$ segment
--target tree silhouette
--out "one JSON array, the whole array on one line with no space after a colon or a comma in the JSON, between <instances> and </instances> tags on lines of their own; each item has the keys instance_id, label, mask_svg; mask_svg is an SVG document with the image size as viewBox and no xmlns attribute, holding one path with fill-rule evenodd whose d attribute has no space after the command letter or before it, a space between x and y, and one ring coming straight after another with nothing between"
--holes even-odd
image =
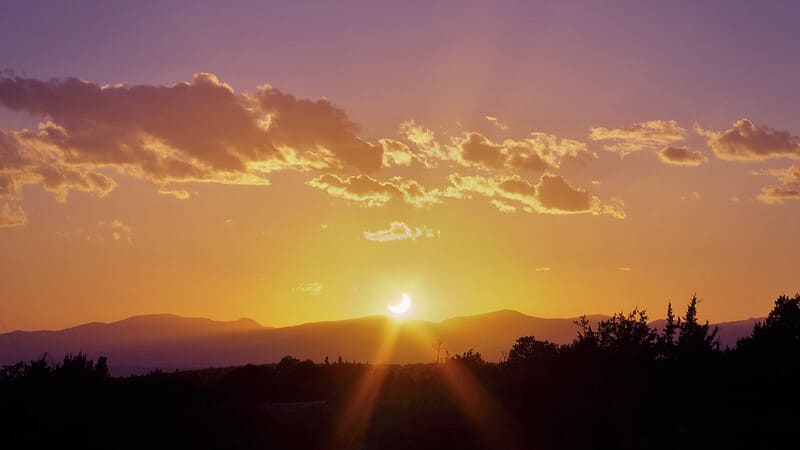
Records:
<instances>
[{"instance_id":1,"label":"tree silhouette","mask_svg":"<svg viewBox=\"0 0 800 450\"><path fill-rule=\"evenodd\" d=\"M576 322L579 327L578 336L572 346L578 349L583 348L595 348L609 354L613 354L621 358L647 358L655 354L657 334L648 324L648 316L644 310L634 309L629 314L617 313L610 318L599 323L596 331L593 330L585 316Z\"/></svg>"},{"instance_id":2,"label":"tree silhouette","mask_svg":"<svg viewBox=\"0 0 800 450\"><path fill-rule=\"evenodd\" d=\"M680 327L680 318L676 318L674 314L671 302L669 302L668 305L665 325L661 333L658 337L657 342L659 354L662 358L668 359L673 358L676 344L676 334Z\"/></svg>"},{"instance_id":3,"label":"tree silhouette","mask_svg":"<svg viewBox=\"0 0 800 450\"><path fill-rule=\"evenodd\" d=\"M785 356L796 355L800 352L800 293L793 298L783 295L776 300L774 306L764 322L756 322L752 335L739 341L736 347L743 351L756 352L766 355L781 355Z\"/></svg>"},{"instance_id":4,"label":"tree silhouette","mask_svg":"<svg viewBox=\"0 0 800 450\"><path fill-rule=\"evenodd\" d=\"M558 354L559 346L546 340L538 340L533 336L524 336L517 339L508 354L506 361L509 364L533 364L552 359Z\"/></svg>"},{"instance_id":5,"label":"tree silhouette","mask_svg":"<svg viewBox=\"0 0 800 450\"><path fill-rule=\"evenodd\" d=\"M682 357L695 357L696 355L719 350L718 331L717 327L710 331L708 320L704 324L700 324L697 318L697 305L698 301L696 295L692 295L685 314L683 318L677 326L680 332L678 337L676 349L677 354Z\"/></svg>"}]
</instances>

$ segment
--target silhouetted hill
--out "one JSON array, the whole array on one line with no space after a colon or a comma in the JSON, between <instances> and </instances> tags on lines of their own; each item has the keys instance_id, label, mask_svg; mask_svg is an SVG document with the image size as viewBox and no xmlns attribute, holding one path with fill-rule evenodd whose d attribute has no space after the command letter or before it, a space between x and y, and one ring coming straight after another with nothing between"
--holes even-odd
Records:
<instances>
[{"instance_id":1,"label":"silhouetted hill","mask_svg":"<svg viewBox=\"0 0 800 450\"><path fill-rule=\"evenodd\" d=\"M508 351L518 337L528 335L558 343L569 343L576 335L575 318L551 319L535 318L510 309L484 314L453 318L438 323L408 319L401 322L381 315L347 320L309 323L281 328L266 328L251 319L226 322L197 318L186 318L168 314L137 316L111 323L92 323L57 331L17 331L0 334L0 364L9 364L17 361L35 359L45 352L58 361L66 353L85 352L90 358L107 355L112 371L117 375L147 371L154 368L180 369L276 362L286 355L321 361L327 356L332 362L340 356L345 360L366 362L375 360L388 336L393 336L394 344L384 357L394 363L427 362L435 359L434 343L441 340L450 354L473 349L482 353L487 360L495 360ZM722 344L733 345L738 338L750 334L755 318L742 321L719 324ZM607 316L587 316L594 325ZM660 328L664 324L657 321L653 323Z\"/></svg>"},{"instance_id":2,"label":"silhouetted hill","mask_svg":"<svg viewBox=\"0 0 800 450\"><path fill-rule=\"evenodd\" d=\"M169 314L151 314L132 317L112 323L93 322L57 331L16 331L0 334L0 364L7 364L17 360L29 360L47 352L52 359L60 360L64 354L81 352L95 356L105 355L118 357L119 362L113 366L131 366L134 372L136 367L155 367L176 368L182 366L175 364L166 364L172 356L165 350L158 349L167 343L174 347L190 349L196 343L224 336L228 337L237 336L265 328L252 319L242 319L227 322L201 318L190 318ZM159 364L152 364L151 360L159 360ZM202 348L192 353L202 353ZM167 357L162 359L159 355Z\"/></svg>"}]
</instances>

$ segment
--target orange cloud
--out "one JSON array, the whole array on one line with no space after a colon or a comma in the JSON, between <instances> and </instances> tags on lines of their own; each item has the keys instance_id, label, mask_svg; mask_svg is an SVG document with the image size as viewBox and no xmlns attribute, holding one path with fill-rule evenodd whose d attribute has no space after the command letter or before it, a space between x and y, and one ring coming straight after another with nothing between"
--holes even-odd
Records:
<instances>
[{"instance_id":1,"label":"orange cloud","mask_svg":"<svg viewBox=\"0 0 800 450\"><path fill-rule=\"evenodd\" d=\"M165 185L163 185L159 188L158 193L166 195L170 195L180 200L185 200L190 198L191 194L186 190L178 189L174 189L169 187Z\"/></svg>"},{"instance_id":2,"label":"orange cloud","mask_svg":"<svg viewBox=\"0 0 800 450\"><path fill-rule=\"evenodd\" d=\"M130 242L132 241L133 234L133 230L131 226L125 224L120 221L115 219L110 223L110 227L113 240L117 241L122 240Z\"/></svg>"},{"instance_id":3,"label":"orange cloud","mask_svg":"<svg viewBox=\"0 0 800 450\"><path fill-rule=\"evenodd\" d=\"M56 231L55 234L64 239L79 239L86 242L90 242L100 244L111 241L133 243L133 228L118 219L115 219L109 222L104 221L83 225L71 230L65 231Z\"/></svg>"},{"instance_id":4,"label":"orange cloud","mask_svg":"<svg viewBox=\"0 0 800 450\"><path fill-rule=\"evenodd\" d=\"M497 117L489 115L484 116L484 118L488 121L495 127L503 131L507 131L510 127L504 123L500 121Z\"/></svg>"},{"instance_id":5,"label":"orange cloud","mask_svg":"<svg viewBox=\"0 0 800 450\"><path fill-rule=\"evenodd\" d=\"M769 186L761 188L761 192L757 197L761 202L769 204L782 204L787 200L800 200L800 186L793 187L787 186Z\"/></svg>"},{"instance_id":6,"label":"orange cloud","mask_svg":"<svg viewBox=\"0 0 800 450\"><path fill-rule=\"evenodd\" d=\"M457 191L465 193L473 193L502 200L517 202L533 211L550 214L566 214L589 213L597 215L604 214L619 218L625 217L621 202L617 201L613 204L603 205L597 197L590 194L584 189L573 187L562 176L545 173L540 178L538 183L534 185L516 175L494 178L488 178L481 176L463 176L459 174L449 175L450 182Z\"/></svg>"},{"instance_id":7,"label":"orange cloud","mask_svg":"<svg viewBox=\"0 0 800 450\"><path fill-rule=\"evenodd\" d=\"M789 132L775 130L766 126L756 126L750 119L740 119L733 124L732 128L718 132L705 130L695 125L695 131L706 139L709 146L716 156L721 159L736 161L761 161L772 158L783 158L800 159L800 137L792 136Z\"/></svg>"},{"instance_id":8,"label":"orange cloud","mask_svg":"<svg viewBox=\"0 0 800 450\"><path fill-rule=\"evenodd\" d=\"M383 207L391 201L401 201L418 208L426 207L441 202L441 193L437 190L430 191L415 181L396 177L388 181L378 181L366 175L358 175L342 178L334 174L325 174L310 180L307 184L318 189L324 190L331 196L351 201L362 207Z\"/></svg>"},{"instance_id":9,"label":"orange cloud","mask_svg":"<svg viewBox=\"0 0 800 450\"><path fill-rule=\"evenodd\" d=\"M684 147L676 147L668 146L658 152L658 156L661 161L671 165L687 167L698 167L709 159L699 151L694 151Z\"/></svg>"},{"instance_id":10,"label":"orange cloud","mask_svg":"<svg viewBox=\"0 0 800 450\"><path fill-rule=\"evenodd\" d=\"M621 157L637 151L657 148L678 141L684 140L686 132L675 120L652 120L633 124L627 127L610 129L603 127L591 128L588 139L594 141L611 141L603 146L605 150L619 153Z\"/></svg>"},{"instance_id":11,"label":"orange cloud","mask_svg":"<svg viewBox=\"0 0 800 450\"><path fill-rule=\"evenodd\" d=\"M408 146L402 142L391 139L380 139L379 142L381 144L383 152L383 167L402 166L409 166L416 157Z\"/></svg>"},{"instance_id":12,"label":"orange cloud","mask_svg":"<svg viewBox=\"0 0 800 450\"><path fill-rule=\"evenodd\" d=\"M558 168L563 157L575 157L588 152L586 145L581 142L568 139L560 139L553 135L537 132L531 133L529 138L521 140L506 139L501 143L496 143L479 133L469 131L463 139L456 140L455 144L457 151L453 153L456 157L456 161L462 166L489 169L503 169L526 170L540 172L550 169Z\"/></svg>"},{"instance_id":13,"label":"orange cloud","mask_svg":"<svg viewBox=\"0 0 800 450\"><path fill-rule=\"evenodd\" d=\"M501 200L493 199L489 202L496 207L500 212L505 213L514 213L517 211L517 207Z\"/></svg>"},{"instance_id":14,"label":"orange cloud","mask_svg":"<svg viewBox=\"0 0 800 450\"><path fill-rule=\"evenodd\" d=\"M17 132L0 131L0 197L18 199L22 196L22 186L26 184L41 184L45 190L54 193L59 201L65 201L70 190L75 190L90 193L102 198L117 186L113 179L104 174L85 166L66 163L62 154L46 145L37 145L37 134L26 130Z\"/></svg>"},{"instance_id":15,"label":"orange cloud","mask_svg":"<svg viewBox=\"0 0 800 450\"><path fill-rule=\"evenodd\" d=\"M426 167L431 168L436 166L438 161L454 160L454 155L450 154L450 150L442 147L438 142L433 131L417 123L413 120L409 120L400 124L399 132L404 138L415 145L414 158Z\"/></svg>"},{"instance_id":16,"label":"orange cloud","mask_svg":"<svg viewBox=\"0 0 800 450\"><path fill-rule=\"evenodd\" d=\"M291 292L315 297L320 295L324 286L320 283L316 282L309 282L307 283L303 283L293 288Z\"/></svg>"},{"instance_id":17,"label":"orange cloud","mask_svg":"<svg viewBox=\"0 0 800 450\"><path fill-rule=\"evenodd\" d=\"M47 80L0 75L0 106L42 119L36 130L0 131L0 199L20 200L23 186L35 183L64 202L72 190L103 197L116 188L115 172L154 182L159 193L187 200L191 192L180 188L181 182L268 185L268 175L277 170L312 171L355 169L363 173L346 177L331 172L313 177L306 184L363 207L379 207L396 201L420 208L442 203L448 198L463 198L474 192L490 198L492 205L502 212L533 211L556 214L587 213L625 217L620 201L603 204L586 190L572 186L561 176L544 173L535 186L516 176L493 178L451 176L449 187L430 189L411 179L396 177L382 181L364 173L386 167L406 167L416 162L429 169L443 162L476 169L545 172L559 168L564 159L591 155L585 143L535 131L524 139L495 142L480 133L468 132L441 145L432 131L410 120L399 126L403 140L383 139L370 143L357 136L358 128L343 111L327 100L302 100L266 85L251 93L239 93L212 74L197 73L191 81L168 86L101 85L72 78ZM650 133L649 140L658 140L657 126L650 124L639 128ZM622 136L620 132L606 130L614 139ZM496 118L487 115L489 122L499 124Z\"/></svg>"},{"instance_id":18,"label":"orange cloud","mask_svg":"<svg viewBox=\"0 0 800 450\"><path fill-rule=\"evenodd\" d=\"M374 231L363 231L363 238L370 241L383 242L405 240L416 240L419 238L433 238L439 234L427 226L417 227L411 227L400 221L395 221L390 224L388 228Z\"/></svg>"},{"instance_id":19,"label":"orange cloud","mask_svg":"<svg viewBox=\"0 0 800 450\"><path fill-rule=\"evenodd\" d=\"M415 147L411 154L411 158L418 161L426 167L435 167L442 162L450 162L465 167L477 168L489 170L527 170L539 172L559 167L562 159L569 157L574 158L590 154L585 143L540 132L531 132L527 138L519 140L506 139L501 142L494 142L479 132L468 132L461 136L451 138L447 144L440 144L432 131L410 119L399 126L401 135Z\"/></svg>"},{"instance_id":20,"label":"orange cloud","mask_svg":"<svg viewBox=\"0 0 800 450\"><path fill-rule=\"evenodd\" d=\"M12 206L10 203L4 203L0 208L0 228L20 226L27 224L27 217L25 212L20 205L16 205Z\"/></svg>"},{"instance_id":21,"label":"orange cloud","mask_svg":"<svg viewBox=\"0 0 800 450\"><path fill-rule=\"evenodd\" d=\"M72 78L43 81L29 78L0 77L0 104L10 110L28 113L43 120L38 131L4 132L0 140L3 186L6 191L26 183L40 183L63 197L70 188L103 194L116 186L111 179L96 170L107 167L163 185L172 182L208 182L246 184L268 184L265 174L278 169L304 170L349 167L366 171L379 169L383 159L381 146L368 143L356 136L357 128L340 109L326 100L301 100L270 87L260 87L255 94L239 94L211 74L199 73L191 83L184 82L169 86L103 86Z\"/></svg>"},{"instance_id":22,"label":"orange cloud","mask_svg":"<svg viewBox=\"0 0 800 450\"><path fill-rule=\"evenodd\" d=\"M320 151L330 152L345 166L357 168L364 171L374 171L380 169L382 162L382 151L380 146L375 146L357 137L358 128L355 123L349 120L343 110L324 99L316 101L296 99L293 95L285 94L269 86L262 86L255 96L260 106L260 110L267 113L270 119L267 129L271 143L277 147L286 146L312 153Z\"/></svg>"},{"instance_id":23,"label":"orange cloud","mask_svg":"<svg viewBox=\"0 0 800 450\"><path fill-rule=\"evenodd\" d=\"M759 175L769 175L778 179L782 185L774 186L767 186L762 188L760 193L757 197L759 201L768 204L782 204L787 200L800 200L800 164L795 164L785 169L773 169L756 172Z\"/></svg>"}]
</instances>

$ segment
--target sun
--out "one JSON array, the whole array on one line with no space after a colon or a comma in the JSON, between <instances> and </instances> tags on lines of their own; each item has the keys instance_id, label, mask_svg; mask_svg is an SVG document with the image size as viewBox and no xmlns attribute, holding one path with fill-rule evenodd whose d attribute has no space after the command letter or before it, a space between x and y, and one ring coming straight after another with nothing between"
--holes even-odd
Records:
<instances>
[{"instance_id":1,"label":"sun","mask_svg":"<svg viewBox=\"0 0 800 450\"><path fill-rule=\"evenodd\" d=\"M393 305L388 305L387 308L390 314L394 316L401 317L406 316L409 312L412 305L412 301L409 295L404 293L401 295L401 299L400 303Z\"/></svg>"}]
</instances>

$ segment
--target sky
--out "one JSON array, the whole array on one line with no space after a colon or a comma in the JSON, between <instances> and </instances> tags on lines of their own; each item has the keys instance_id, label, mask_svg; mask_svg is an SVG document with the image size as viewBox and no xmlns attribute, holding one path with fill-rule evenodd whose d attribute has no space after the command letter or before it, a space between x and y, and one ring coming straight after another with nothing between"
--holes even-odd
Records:
<instances>
[{"instance_id":1,"label":"sky","mask_svg":"<svg viewBox=\"0 0 800 450\"><path fill-rule=\"evenodd\" d=\"M429 321L508 308L544 318L647 309L653 319L664 315L668 301L681 306L696 292L702 316L714 322L765 316L776 296L800 291L798 220L800 216L800 58L800 5L789 2L393 2L6 2L0 5L0 289L0 331L55 328L161 312L226 320L248 317L270 326L382 314L406 292L413 300L413 316Z\"/></svg>"}]
</instances>

